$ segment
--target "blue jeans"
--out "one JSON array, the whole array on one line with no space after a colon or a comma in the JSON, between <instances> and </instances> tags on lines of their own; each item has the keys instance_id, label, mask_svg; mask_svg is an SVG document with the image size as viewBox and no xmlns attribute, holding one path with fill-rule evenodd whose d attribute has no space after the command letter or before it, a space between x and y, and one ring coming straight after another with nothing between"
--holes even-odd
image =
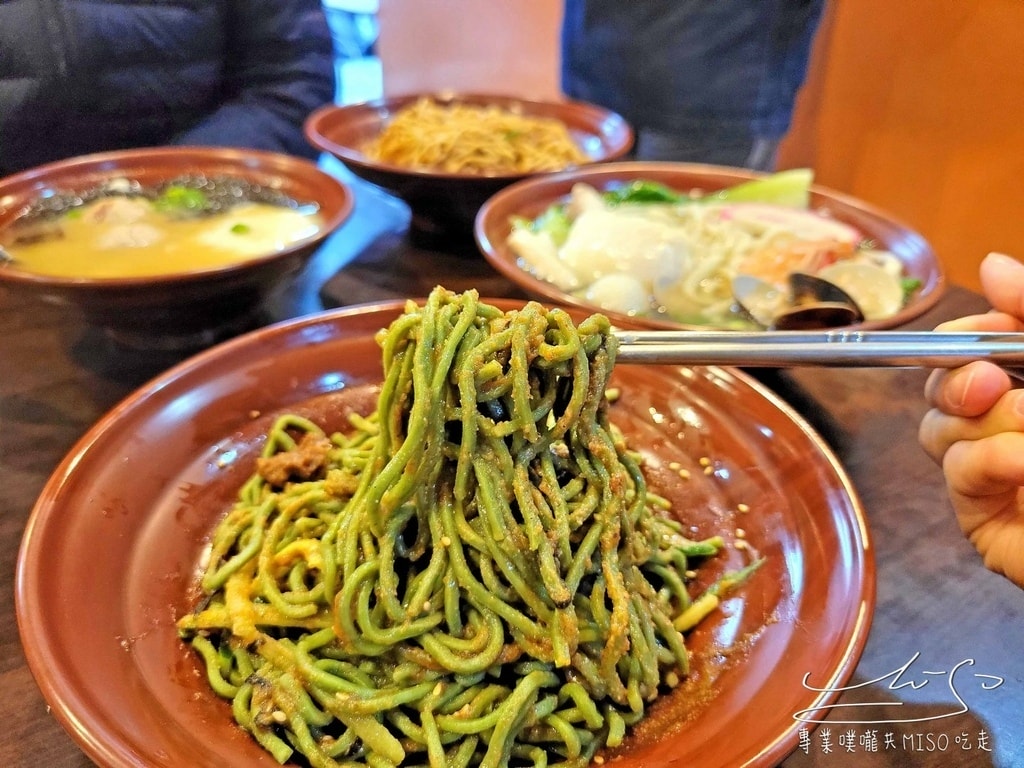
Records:
<instances>
[{"instance_id":1,"label":"blue jeans","mask_svg":"<svg viewBox=\"0 0 1024 768\"><path fill-rule=\"evenodd\" d=\"M681 134L672 134L651 129L638 129L634 155L637 160L658 161L691 162L740 167L761 171L773 171L776 164L779 140L766 138L744 139L722 139L718 137L697 136Z\"/></svg>"}]
</instances>

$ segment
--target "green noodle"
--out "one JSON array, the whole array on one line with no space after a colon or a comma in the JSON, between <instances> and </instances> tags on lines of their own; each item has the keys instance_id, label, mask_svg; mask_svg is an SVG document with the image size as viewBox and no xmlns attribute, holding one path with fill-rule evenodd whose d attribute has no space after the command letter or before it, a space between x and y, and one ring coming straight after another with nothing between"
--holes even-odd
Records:
<instances>
[{"instance_id":1,"label":"green noodle","mask_svg":"<svg viewBox=\"0 0 1024 768\"><path fill-rule=\"evenodd\" d=\"M605 394L617 347L606 318L597 314L574 326L566 312L532 303L508 314L480 302L474 291L458 295L436 288L423 307L413 305L378 338L383 352L384 379L375 413L351 418L351 432L329 436L308 420L286 415L271 428L258 472L242 487L236 505L216 529L202 583L208 599L179 622L179 631L200 653L215 693L231 700L235 720L282 763L299 753L309 765L584 766L601 748L617 746L651 701L687 674L688 656L682 633L717 604L716 591L694 602L686 591L687 574L698 559L718 551L722 540L689 541L679 522L661 513L665 501L648 493L638 464L608 420ZM267 462L295 460L286 480L268 480ZM302 469L301 455L307 443L319 445L323 461ZM743 571L718 584L729 587L746 576Z\"/></svg>"}]
</instances>

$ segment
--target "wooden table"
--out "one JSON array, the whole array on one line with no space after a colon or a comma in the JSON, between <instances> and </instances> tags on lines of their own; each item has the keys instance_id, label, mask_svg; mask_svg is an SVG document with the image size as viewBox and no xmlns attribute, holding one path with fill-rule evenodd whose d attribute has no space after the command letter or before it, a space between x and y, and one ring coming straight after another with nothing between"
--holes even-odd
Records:
<instances>
[{"instance_id":1,"label":"wooden table","mask_svg":"<svg viewBox=\"0 0 1024 768\"><path fill-rule=\"evenodd\" d=\"M1024 766L1024 592L985 569L955 525L940 473L917 445L916 428L925 407L921 394L926 372L918 370L804 370L759 372L756 376L784 397L818 429L848 470L865 506L874 540L878 587L876 612L864 654L841 704L865 703L863 710L833 709L826 724L804 731L801 746L784 762L785 768L867 766ZM98 417L147 379L178 360L173 357L148 357L116 348L95 330L81 327L72 314L0 290L0 633L0 765L12 768L87 766L89 761L48 712L23 658L14 612L13 581L19 540L36 496L61 457ZM466 244L450 253L414 245L407 234L408 214L404 206L375 189L355 183L358 202L354 216L319 252L297 281L267 304L264 320L268 322L339 305L426 294L436 282L457 290L476 286L485 297L520 295ZM934 311L913 325L928 329L941 320L985 308L980 296L953 287Z\"/></svg>"}]
</instances>

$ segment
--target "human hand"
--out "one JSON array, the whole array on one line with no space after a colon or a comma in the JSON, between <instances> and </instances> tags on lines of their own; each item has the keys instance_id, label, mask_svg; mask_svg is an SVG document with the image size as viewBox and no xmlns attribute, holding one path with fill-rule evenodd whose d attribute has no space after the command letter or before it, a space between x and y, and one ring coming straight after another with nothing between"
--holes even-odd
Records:
<instances>
[{"instance_id":1,"label":"human hand","mask_svg":"<svg viewBox=\"0 0 1024 768\"><path fill-rule=\"evenodd\" d=\"M1009 375L992 363L976 362L953 370L932 372L924 392L931 407L922 420L918 437L923 448L943 469L948 491L960 527L982 556L986 566L1024 588L1024 390L1013 388ZM980 275L984 293L993 307L993 312L958 319L941 325L936 330L1024 332L1024 265L1002 254L989 254L981 265Z\"/></svg>"}]
</instances>

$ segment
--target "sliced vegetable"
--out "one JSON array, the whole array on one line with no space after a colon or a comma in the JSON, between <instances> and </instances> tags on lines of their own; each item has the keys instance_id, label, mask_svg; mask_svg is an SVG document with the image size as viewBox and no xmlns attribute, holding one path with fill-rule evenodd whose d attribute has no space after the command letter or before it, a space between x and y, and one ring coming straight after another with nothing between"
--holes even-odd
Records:
<instances>
[{"instance_id":1,"label":"sliced vegetable","mask_svg":"<svg viewBox=\"0 0 1024 768\"><path fill-rule=\"evenodd\" d=\"M658 182L639 179L605 192L602 197L610 205L652 203L681 203L704 202L741 202L754 201L786 206L807 208L809 202L810 186L813 180L813 170L804 168L781 171L765 177L743 182L728 188L697 198L682 194Z\"/></svg>"},{"instance_id":2,"label":"sliced vegetable","mask_svg":"<svg viewBox=\"0 0 1024 768\"><path fill-rule=\"evenodd\" d=\"M802 208L808 207L813 173L812 169L803 168L781 171L767 176L742 183L701 198L704 202L713 200L735 202L760 202Z\"/></svg>"}]
</instances>

